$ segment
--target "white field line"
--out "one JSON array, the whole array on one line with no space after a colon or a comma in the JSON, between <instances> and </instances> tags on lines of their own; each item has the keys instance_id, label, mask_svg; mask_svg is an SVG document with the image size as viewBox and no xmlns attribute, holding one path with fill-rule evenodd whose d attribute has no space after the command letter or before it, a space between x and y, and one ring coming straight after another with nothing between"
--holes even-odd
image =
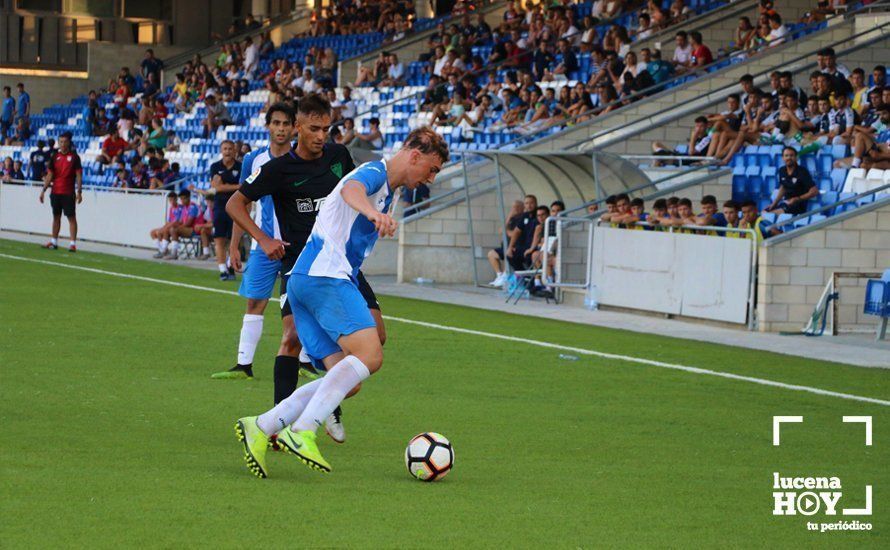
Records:
<instances>
[{"instance_id":1,"label":"white field line","mask_svg":"<svg viewBox=\"0 0 890 550\"><path fill-rule=\"evenodd\" d=\"M707 375L807 393L886 406L890 406L890 401L821 389L813 387L791 384L765 379L700 368L625 355L609 353L548 342L474 330L385 315L386 320L441 330L514 342L545 348L570 352L590 356L703 375ZM134 275L45 260L36 259L0 253L0 257L5 258L60 267L105 275L228 295L238 296L237 292L155 278ZM276 297L270 301L279 301Z\"/></svg>"}]
</instances>

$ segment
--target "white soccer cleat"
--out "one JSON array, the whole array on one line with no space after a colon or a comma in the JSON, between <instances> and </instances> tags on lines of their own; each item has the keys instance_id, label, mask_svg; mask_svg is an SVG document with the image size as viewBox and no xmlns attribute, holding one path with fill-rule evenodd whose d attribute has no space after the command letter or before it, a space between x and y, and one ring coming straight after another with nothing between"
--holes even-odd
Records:
<instances>
[{"instance_id":1,"label":"white soccer cleat","mask_svg":"<svg viewBox=\"0 0 890 550\"><path fill-rule=\"evenodd\" d=\"M336 410L325 420L325 429L327 434L337 443L344 443L346 438L345 429L341 421L340 416Z\"/></svg>"}]
</instances>

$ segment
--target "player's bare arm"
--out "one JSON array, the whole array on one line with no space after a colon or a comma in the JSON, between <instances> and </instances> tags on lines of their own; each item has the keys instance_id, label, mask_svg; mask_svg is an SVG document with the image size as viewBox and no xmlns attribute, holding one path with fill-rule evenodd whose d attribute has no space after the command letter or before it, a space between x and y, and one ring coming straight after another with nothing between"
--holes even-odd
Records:
<instances>
[{"instance_id":1,"label":"player's bare arm","mask_svg":"<svg viewBox=\"0 0 890 550\"><path fill-rule=\"evenodd\" d=\"M272 238L265 234L256 224L250 215L248 207L252 201L239 191L236 190L226 205L226 211L235 223L248 233L251 237L255 239L264 252L270 259L275 260L281 259L284 255L285 249L290 243L277 239Z\"/></svg>"}]
</instances>

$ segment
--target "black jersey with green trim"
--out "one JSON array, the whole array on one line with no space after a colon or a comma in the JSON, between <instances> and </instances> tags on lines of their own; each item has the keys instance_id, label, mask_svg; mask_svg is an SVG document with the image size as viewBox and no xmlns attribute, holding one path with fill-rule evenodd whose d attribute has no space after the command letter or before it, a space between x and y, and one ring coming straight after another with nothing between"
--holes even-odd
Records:
<instances>
[{"instance_id":1,"label":"black jersey with green trim","mask_svg":"<svg viewBox=\"0 0 890 550\"><path fill-rule=\"evenodd\" d=\"M310 234L319 210L325 199L333 190L343 176L356 167L346 146L338 144L325 144L321 157L313 160L302 159L293 148L289 153L268 161L246 179L239 191L249 199L255 201L264 196L271 194L283 241L291 244L286 250L286 255L298 255Z\"/></svg>"}]
</instances>

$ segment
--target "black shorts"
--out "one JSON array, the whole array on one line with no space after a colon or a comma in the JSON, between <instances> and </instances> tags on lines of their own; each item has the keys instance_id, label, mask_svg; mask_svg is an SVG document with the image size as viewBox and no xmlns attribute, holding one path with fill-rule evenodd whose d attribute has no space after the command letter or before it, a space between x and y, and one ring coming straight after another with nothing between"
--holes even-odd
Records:
<instances>
[{"instance_id":1,"label":"black shorts","mask_svg":"<svg viewBox=\"0 0 890 550\"><path fill-rule=\"evenodd\" d=\"M287 292L286 291L287 282L289 278L287 274L293 267L296 259L288 261L283 259L282 263L280 291L281 299L281 314L282 318L292 315L292 311L289 303L286 299ZM360 270L357 277L358 288L366 302L368 308L380 311L379 303L373 290Z\"/></svg>"},{"instance_id":2,"label":"black shorts","mask_svg":"<svg viewBox=\"0 0 890 550\"><path fill-rule=\"evenodd\" d=\"M515 249L512 257L507 260L514 271L522 271L528 269L530 262L530 257L524 255L525 250ZM503 247L498 247L494 249L499 259L504 260Z\"/></svg>"},{"instance_id":3,"label":"black shorts","mask_svg":"<svg viewBox=\"0 0 890 550\"><path fill-rule=\"evenodd\" d=\"M232 235L233 222L225 210L224 206L220 208L215 207L213 211L213 238L221 238L230 239Z\"/></svg>"},{"instance_id":4,"label":"black shorts","mask_svg":"<svg viewBox=\"0 0 890 550\"><path fill-rule=\"evenodd\" d=\"M76 204L75 195L73 194L50 194L50 202L52 209L53 216L61 216L64 212L65 218L71 218L75 217Z\"/></svg>"}]
</instances>

